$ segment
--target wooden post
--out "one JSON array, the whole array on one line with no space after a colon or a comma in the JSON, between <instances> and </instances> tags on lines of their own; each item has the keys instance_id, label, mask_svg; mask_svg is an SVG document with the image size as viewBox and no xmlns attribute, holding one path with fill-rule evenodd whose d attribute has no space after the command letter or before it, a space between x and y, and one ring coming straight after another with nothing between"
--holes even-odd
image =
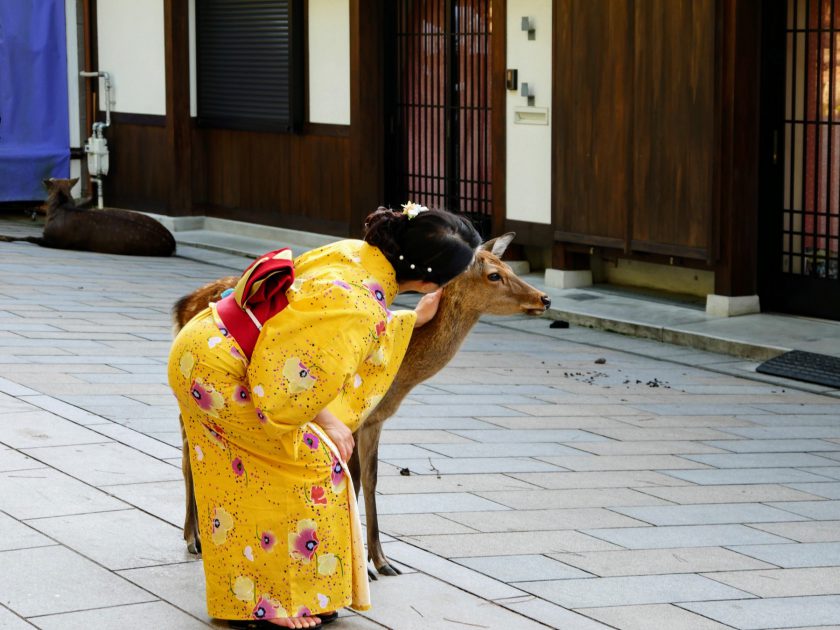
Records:
<instances>
[{"instance_id":1,"label":"wooden post","mask_svg":"<svg viewBox=\"0 0 840 630\"><path fill-rule=\"evenodd\" d=\"M171 164L168 200L166 200L168 211L174 215L190 215L193 211L191 123L190 110L189 21L188 0L164 0L164 24L166 88L166 134L168 158Z\"/></svg>"}]
</instances>

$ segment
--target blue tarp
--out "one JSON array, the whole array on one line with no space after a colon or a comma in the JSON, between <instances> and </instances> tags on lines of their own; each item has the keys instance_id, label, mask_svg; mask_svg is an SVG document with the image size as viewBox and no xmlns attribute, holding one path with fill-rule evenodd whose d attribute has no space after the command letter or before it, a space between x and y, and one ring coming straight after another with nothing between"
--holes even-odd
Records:
<instances>
[{"instance_id":1,"label":"blue tarp","mask_svg":"<svg viewBox=\"0 0 840 630\"><path fill-rule=\"evenodd\" d=\"M65 0L0 0L0 201L21 201L43 199L45 195L42 179L52 177L69 177L70 162L65 17Z\"/></svg>"}]
</instances>

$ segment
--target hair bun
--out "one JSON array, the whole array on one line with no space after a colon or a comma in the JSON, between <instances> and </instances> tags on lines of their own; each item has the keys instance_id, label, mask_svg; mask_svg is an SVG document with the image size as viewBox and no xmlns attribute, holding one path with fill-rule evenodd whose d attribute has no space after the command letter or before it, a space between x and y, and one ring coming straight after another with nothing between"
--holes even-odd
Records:
<instances>
[{"instance_id":1,"label":"hair bun","mask_svg":"<svg viewBox=\"0 0 840 630\"><path fill-rule=\"evenodd\" d=\"M365 223L364 237L366 241L380 248L389 259L394 259L400 254L400 237L409 218L401 212L393 210L380 206L377 210L367 216Z\"/></svg>"}]
</instances>

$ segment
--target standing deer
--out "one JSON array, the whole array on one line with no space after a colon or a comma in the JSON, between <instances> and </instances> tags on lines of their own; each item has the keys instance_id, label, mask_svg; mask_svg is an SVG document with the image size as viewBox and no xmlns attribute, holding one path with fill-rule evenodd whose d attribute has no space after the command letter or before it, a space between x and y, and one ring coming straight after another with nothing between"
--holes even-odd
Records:
<instances>
[{"instance_id":1,"label":"standing deer","mask_svg":"<svg viewBox=\"0 0 840 630\"><path fill-rule=\"evenodd\" d=\"M482 314L509 315L517 314L540 315L551 305L548 296L517 277L500 258L514 237L515 233L508 233L483 244L470 268L444 287L436 316L424 326L414 331L402 364L389 390L355 435L356 448L348 464L357 492L364 487L368 554L378 573L395 576L400 571L390 564L382 549L379 536L375 494L377 479L378 445L383 423L396 412L401 402L415 386L433 376L450 361ZM172 309L176 333L196 314L218 299L223 291L234 286L239 277L226 277L210 283L179 300ZM183 451L182 464L186 488L186 517L184 527L184 538L191 553L198 553L200 549L188 446L182 424Z\"/></svg>"}]
</instances>

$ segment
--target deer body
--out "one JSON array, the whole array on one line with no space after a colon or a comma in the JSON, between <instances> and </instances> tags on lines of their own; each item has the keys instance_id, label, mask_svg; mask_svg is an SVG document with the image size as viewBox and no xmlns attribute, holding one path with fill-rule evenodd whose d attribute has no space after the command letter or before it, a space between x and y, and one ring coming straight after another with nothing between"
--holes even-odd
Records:
<instances>
[{"instance_id":1,"label":"deer body","mask_svg":"<svg viewBox=\"0 0 840 630\"><path fill-rule=\"evenodd\" d=\"M71 190L78 179L51 179L43 181L49 193L46 203L46 219L42 237L11 238L6 236L1 240L23 240L54 248L114 254L151 256L169 256L174 253L176 244L173 235L159 222L143 214L115 208L95 209L77 205L72 196Z\"/></svg>"},{"instance_id":2,"label":"deer body","mask_svg":"<svg viewBox=\"0 0 840 630\"><path fill-rule=\"evenodd\" d=\"M485 244L470 268L443 288L437 313L431 321L414 331L401 366L386 394L356 433L356 448L348 464L357 492L363 486L366 509L368 555L380 573L390 575L400 573L388 561L381 548L375 500L379 438L384 422L395 413L404 399L415 386L433 376L452 359L473 327L484 313L502 315L521 314L540 315L550 303L547 296L517 277L499 258L515 235L510 233ZM180 299L173 308L176 331L211 302L219 298L222 291L235 285L237 277L227 277L211 283ZM184 537L191 552L196 553L200 547L197 537L196 519L187 442L184 438L182 463L186 486L186 518L184 528Z\"/></svg>"}]
</instances>

